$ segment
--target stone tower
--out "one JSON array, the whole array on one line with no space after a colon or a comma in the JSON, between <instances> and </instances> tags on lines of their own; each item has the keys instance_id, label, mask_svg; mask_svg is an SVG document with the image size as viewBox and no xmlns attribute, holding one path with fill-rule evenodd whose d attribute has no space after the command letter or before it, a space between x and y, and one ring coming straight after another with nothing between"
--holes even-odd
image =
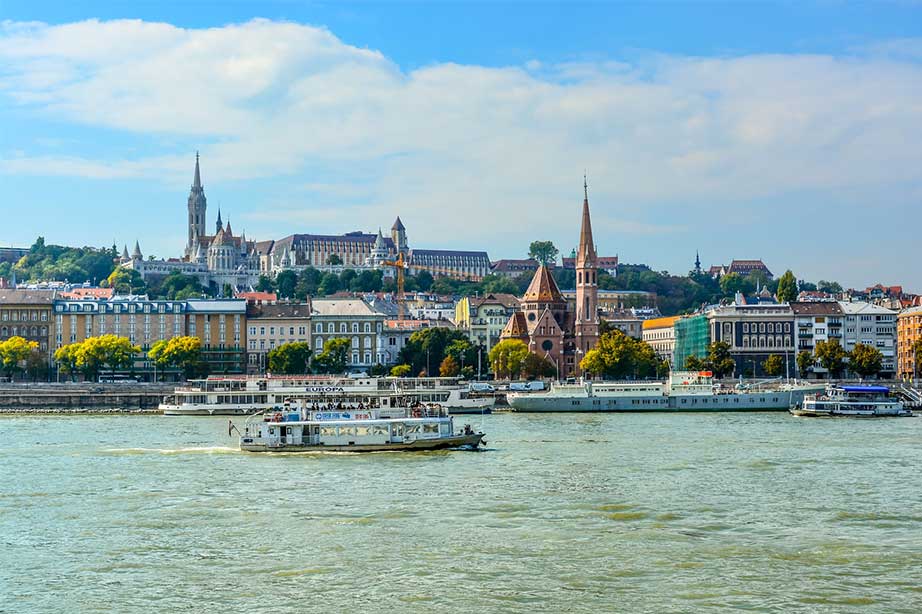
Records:
<instances>
[{"instance_id":1,"label":"stone tower","mask_svg":"<svg viewBox=\"0 0 922 614\"><path fill-rule=\"evenodd\" d=\"M191 188L187 206L188 212L188 237L187 246L185 252L186 259L192 258L195 254L198 237L205 236L205 220L207 203L200 177L199 155L196 151L196 158L193 183Z\"/></svg>"},{"instance_id":2,"label":"stone tower","mask_svg":"<svg viewBox=\"0 0 922 614\"><path fill-rule=\"evenodd\" d=\"M588 186L584 176L584 197L579 245L575 264L576 274L576 315L574 325L575 347L577 352L576 361L577 365L587 352L597 345L599 338L597 258L592 232L588 199Z\"/></svg>"},{"instance_id":3,"label":"stone tower","mask_svg":"<svg viewBox=\"0 0 922 614\"><path fill-rule=\"evenodd\" d=\"M409 250L405 226L403 224L398 215L391 229L391 237L398 254L403 254L405 258Z\"/></svg>"}]
</instances>

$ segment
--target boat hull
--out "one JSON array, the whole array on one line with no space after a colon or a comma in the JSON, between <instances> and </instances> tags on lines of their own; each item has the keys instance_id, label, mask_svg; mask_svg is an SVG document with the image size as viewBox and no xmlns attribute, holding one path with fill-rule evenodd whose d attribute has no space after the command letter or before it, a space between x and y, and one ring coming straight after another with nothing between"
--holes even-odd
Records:
<instances>
[{"instance_id":1,"label":"boat hull","mask_svg":"<svg viewBox=\"0 0 922 614\"><path fill-rule=\"evenodd\" d=\"M241 450L249 452L275 453L306 452L371 452L394 451L427 451L443 449L460 448L476 449L483 443L484 433L473 433L468 435L459 435L434 439L422 439L409 442L398 442L382 444L334 445L292 445L270 446L263 444L247 443L242 439L240 445Z\"/></svg>"},{"instance_id":2,"label":"boat hull","mask_svg":"<svg viewBox=\"0 0 922 614\"><path fill-rule=\"evenodd\" d=\"M157 408L166 416L239 416L250 415L273 408L259 408L234 406L214 407L192 406L179 406L167 404L162 404Z\"/></svg>"},{"instance_id":3,"label":"boat hull","mask_svg":"<svg viewBox=\"0 0 922 614\"><path fill-rule=\"evenodd\" d=\"M816 389L797 389L799 390L706 395L644 396L603 396L557 397L549 395L533 394L509 397L508 402L512 411L521 412L733 412L760 411L788 411L791 406L802 402L805 395L815 393Z\"/></svg>"},{"instance_id":4,"label":"boat hull","mask_svg":"<svg viewBox=\"0 0 922 614\"><path fill-rule=\"evenodd\" d=\"M854 410L850 411L824 410L815 410L799 408L790 408L789 411L792 415L799 417L838 418L884 418L907 417L913 417L915 414L910 410L905 409L885 412L879 411L868 411Z\"/></svg>"}]
</instances>

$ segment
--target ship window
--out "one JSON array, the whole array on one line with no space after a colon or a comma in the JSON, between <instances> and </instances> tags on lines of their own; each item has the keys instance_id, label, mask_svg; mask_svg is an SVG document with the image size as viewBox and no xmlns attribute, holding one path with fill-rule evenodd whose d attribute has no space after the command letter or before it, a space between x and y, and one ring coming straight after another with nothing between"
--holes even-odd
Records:
<instances>
[{"instance_id":1,"label":"ship window","mask_svg":"<svg viewBox=\"0 0 922 614\"><path fill-rule=\"evenodd\" d=\"M369 427L365 426L360 426L356 427L355 432L356 436L360 437L364 437L368 435L369 433Z\"/></svg>"},{"instance_id":2,"label":"ship window","mask_svg":"<svg viewBox=\"0 0 922 614\"><path fill-rule=\"evenodd\" d=\"M336 426L322 426L320 429L320 434L323 436L336 436Z\"/></svg>"},{"instance_id":3,"label":"ship window","mask_svg":"<svg viewBox=\"0 0 922 614\"><path fill-rule=\"evenodd\" d=\"M355 436L355 427L349 426L339 426L338 429L338 434L340 437L349 436Z\"/></svg>"}]
</instances>

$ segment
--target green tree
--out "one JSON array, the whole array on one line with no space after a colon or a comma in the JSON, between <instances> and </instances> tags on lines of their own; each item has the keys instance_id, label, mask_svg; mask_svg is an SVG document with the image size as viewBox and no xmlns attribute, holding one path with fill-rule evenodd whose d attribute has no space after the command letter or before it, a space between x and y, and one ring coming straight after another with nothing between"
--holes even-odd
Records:
<instances>
[{"instance_id":1,"label":"green tree","mask_svg":"<svg viewBox=\"0 0 922 614\"><path fill-rule=\"evenodd\" d=\"M434 281L433 277L431 273L427 271L421 271L416 274L416 280L421 291L429 291L431 288Z\"/></svg>"},{"instance_id":2,"label":"green tree","mask_svg":"<svg viewBox=\"0 0 922 614\"><path fill-rule=\"evenodd\" d=\"M318 294L326 296L333 294L339 291L341 287L339 276L333 273L324 273L318 288Z\"/></svg>"},{"instance_id":3,"label":"green tree","mask_svg":"<svg viewBox=\"0 0 922 614\"><path fill-rule=\"evenodd\" d=\"M291 270L283 270L276 275L275 281L279 298L289 299L294 297L295 293L295 288L298 282L298 278L297 273Z\"/></svg>"},{"instance_id":4,"label":"green tree","mask_svg":"<svg viewBox=\"0 0 922 614\"><path fill-rule=\"evenodd\" d=\"M457 293L458 286L456 282L448 277L440 276L431 284L431 291L436 294L441 295L453 295Z\"/></svg>"},{"instance_id":5,"label":"green tree","mask_svg":"<svg viewBox=\"0 0 922 614\"><path fill-rule=\"evenodd\" d=\"M449 354L440 362L439 373L440 377L454 377L458 375L460 371L459 363Z\"/></svg>"},{"instance_id":6,"label":"green tree","mask_svg":"<svg viewBox=\"0 0 922 614\"><path fill-rule=\"evenodd\" d=\"M457 342L468 342L467 337L463 332L445 327L431 327L413 332L399 353L399 362L410 365L412 373L419 373L423 371L430 373L434 372L444 359L450 347L455 353L454 358L460 364L462 352L465 356L464 361L475 360L476 355L468 352L467 345L453 343Z\"/></svg>"},{"instance_id":7,"label":"green tree","mask_svg":"<svg viewBox=\"0 0 922 614\"><path fill-rule=\"evenodd\" d=\"M306 267L298 277L294 289L294 296L301 300L306 300L307 298L318 294L318 290L324 273L313 267Z\"/></svg>"},{"instance_id":8,"label":"green tree","mask_svg":"<svg viewBox=\"0 0 922 614\"><path fill-rule=\"evenodd\" d=\"M505 339L493 346L488 355L488 359L497 378L504 378L508 379L517 377L529 352L527 345L523 341L516 339Z\"/></svg>"},{"instance_id":9,"label":"green tree","mask_svg":"<svg viewBox=\"0 0 922 614\"><path fill-rule=\"evenodd\" d=\"M784 366L785 368L784 360L780 354L771 354L762 363L763 372L770 376L780 376L784 371Z\"/></svg>"},{"instance_id":10,"label":"green tree","mask_svg":"<svg viewBox=\"0 0 922 614\"><path fill-rule=\"evenodd\" d=\"M858 342L848 356L848 368L862 378L878 375L882 369L883 357L882 353L875 347Z\"/></svg>"},{"instance_id":11,"label":"green tree","mask_svg":"<svg viewBox=\"0 0 922 614\"><path fill-rule=\"evenodd\" d=\"M794 301L797 299L798 293L797 280L791 270L787 270L779 279L776 294L778 302L789 303Z\"/></svg>"},{"instance_id":12,"label":"green tree","mask_svg":"<svg viewBox=\"0 0 922 614\"><path fill-rule=\"evenodd\" d=\"M628 336L619 330L613 330L600 337L597 347L589 351L580 363L581 370L592 375L618 379L631 378L646 378L655 376L660 362L652 348L646 343Z\"/></svg>"},{"instance_id":13,"label":"green tree","mask_svg":"<svg viewBox=\"0 0 922 614\"><path fill-rule=\"evenodd\" d=\"M162 340L154 343L148 353L148 357L159 369L164 370L169 367L174 367L182 370L186 379L192 377L201 363L202 347L201 340L193 336L179 336L166 340Z\"/></svg>"},{"instance_id":14,"label":"green tree","mask_svg":"<svg viewBox=\"0 0 922 614\"><path fill-rule=\"evenodd\" d=\"M283 344L270 350L268 354L268 369L272 374L293 375L304 374L308 372L308 368L312 351L309 343L305 342L294 342Z\"/></svg>"},{"instance_id":15,"label":"green tree","mask_svg":"<svg viewBox=\"0 0 922 614\"><path fill-rule=\"evenodd\" d=\"M559 251L554 245L552 241L534 241L530 244L528 256L543 265L547 265L556 262Z\"/></svg>"},{"instance_id":16,"label":"green tree","mask_svg":"<svg viewBox=\"0 0 922 614\"><path fill-rule=\"evenodd\" d=\"M724 342L714 342L708 345L708 354L706 364L707 368L713 372L716 378L722 378L731 375L736 368L736 364L730 353L730 347L728 343Z\"/></svg>"},{"instance_id":17,"label":"green tree","mask_svg":"<svg viewBox=\"0 0 922 614\"><path fill-rule=\"evenodd\" d=\"M204 291L197 277L182 274L178 272L173 272L165 277L157 284L153 284L148 288L148 292L152 297L174 299L190 298L200 296Z\"/></svg>"},{"instance_id":18,"label":"green tree","mask_svg":"<svg viewBox=\"0 0 922 614\"><path fill-rule=\"evenodd\" d=\"M261 292L273 293L276 290L275 285L272 280L268 277L264 275L260 275L254 290Z\"/></svg>"},{"instance_id":19,"label":"green tree","mask_svg":"<svg viewBox=\"0 0 922 614\"><path fill-rule=\"evenodd\" d=\"M224 283L222 287L222 292L221 296L225 298L232 298L234 295L234 290L232 285L228 283Z\"/></svg>"},{"instance_id":20,"label":"green tree","mask_svg":"<svg viewBox=\"0 0 922 614\"><path fill-rule=\"evenodd\" d=\"M481 282L480 286L484 294L494 294L498 293L515 294L519 293L519 289L513 280L505 276L499 275L487 275Z\"/></svg>"},{"instance_id":21,"label":"green tree","mask_svg":"<svg viewBox=\"0 0 922 614\"><path fill-rule=\"evenodd\" d=\"M21 363L23 363L38 349L39 343L32 341L28 341L22 337L18 336L14 336L0 343L0 367L5 375L11 379L15 373L21 369Z\"/></svg>"},{"instance_id":22,"label":"green tree","mask_svg":"<svg viewBox=\"0 0 922 614\"><path fill-rule=\"evenodd\" d=\"M842 292L843 290L842 286L838 282L823 280L819 280L816 285L816 289L820 291L825 292L832 294L837 294Z\"/></svg>"},{"instance_id":23,"label":"green tree","mask_svg":"<svg viewBox=\"0 0 922 614\"><path fill-rule=\"evenodd\" d=\"M729 273L720 277L719 286L724 296L733 296L738 292L744 295L748 295L754 292L755 286L753 282L749 279L736 273Z\"/></svg>"},{"instance_id":24,"label":"green tree","mask_svg":"<svg viewBox=\"0 0 922 614\"><path fill-rule=\"evenodd\" d=\"M813 368L815 360L813 354L808 350L802 350L797 354L796 361L799 373L801 378L807 378L810 371Z\"/></svg>"},{"instance_id":25,"label":"green tree","mask_svg":"<svg viewBox=\"0 0 922 614\"><path fill-rule=\"evenodd\" d=\"M410 374L411 370L410 365L404 364L393 366L393 368L390 371L390 375L393 377L406 377Z\"/></svg>"},{"instance_id":26,"label":"green tree","mask_svg":"<svg viewBox=\"0 0 922 614\"><path fill-rule=\"evenodd\" d=\"M539 356L533 353L529 353L523 361L520 375L526 379L531 380L547 377L553 377L556 373L556 366L544 356Z\"/></svg>"},{"instance_id":27,"label":"green tree","mask_svg":"<svg viewBox=\"0 0 922 614\"><path fill-rule=\"evenodd\" d=\"M459 363L460 367L475 365L477 354L477 348L471 343L469 339L465 338L456 338L450 341L446 344L445 351L446 356L452 356L457 363Z\"/></svg>"},{"instance_id":28,"label":"green tree","mask_svg":"<svg viewBox=\"0 0 922 614\"><path fill-rule=\"evenodd\" d=\"M815 355L822 367L828 371L831 377L838 378L844 369L847 353L835 338L830 340L817 342L815 348Z\"/></svg>"},{"instance_id":29,"label":"green tree","mask_svg":"<svg viewBox=\"0 0 922 614\"><path fill-rule=\"evenodd\" d=\"M117 294L140 294L144 292L146 288L145 284L139 273L135 270L126 268L121 266L112 271L107 280L108 286L114 289Z\"/></svg>"},{"instance_id":30,"label":"green tree","mask_svg":"<svg viewBox=\"0 0 922 614\"><path fill-rule=\"evenodd\" d=\"M346 369L351 342L346 338L334 338L326 341L322 351L314 358L313 363L314 368L318 373L335 374L342 374Z\"/></svg>"},{"instance_id":31,"label":"green tree","mask_svg":"<svg viewBox=\"0 0 922 614\"><path fill-rule=\"evenodd\" d=\"M343 260L339 255L335 254L330 254L327 259L326 264L333 266L338 266L343 264Z\"/></svg>"},{"instance_id":32,"label":"green tree","mask_svg":"<svg viewBox=\"0 0 922 614\"><path fill-rule=\"evenodd\" d=\"M701 371L707 368L706 362L695 355L690 355L686 357L683 367L684 366L684 370L693 371Z\"/></svg>"}]
</instances>

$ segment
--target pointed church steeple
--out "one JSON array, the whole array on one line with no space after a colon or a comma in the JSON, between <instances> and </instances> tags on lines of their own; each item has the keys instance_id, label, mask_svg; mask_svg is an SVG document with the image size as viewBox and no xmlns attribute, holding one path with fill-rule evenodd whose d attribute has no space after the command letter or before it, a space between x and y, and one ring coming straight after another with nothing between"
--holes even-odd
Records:
<instances>
[{"instance_id":1,"label":"pointed church steeple","mask_svg":"<svg viewBox=\"0 0 922 614\"><path fill-rule=\"evenodd\" d=\"M143 259L142 253L139 244L139 243L136 239L136 243L132 254L132 259L136 259L139 260Z\"/></svg>"},{"instance_id":2,"label":"pointed church steeple","mask_svg":"<svg viewBox=\"0 0 922 614\"><path fill-rule=\"evenodd\" d=\"M223 226L220 207L219 206L218 211L216 223L216 234L222 230Z\"/></svg>"},{"instance_id":3,"label":"pointed church steeple","mask_svg":"<svg viewBox=\"0 0 922 614\"><path fill-rule=\"evenodd\" d=\"M595 245L593 239L588 199L588 185L586 176L584 174L584 200L582 210L582 215L579 246L577 252L577 269L581 266L591 266L595 268L597 258Z\"/></svg>"},{"instance_id":4,"label":"pointed church steeple","mask_svg":"<svg viewBox=\"0 0 922 614\"><path fill-rule=\"evenodd\" d=\"M123 261L127 261L130 259L129 254L127 248L127 244L125 244L122 253L121 258Z\"/></svg>"},{"instance_id":5,"label":"pointed church steeple","mask_svg":"<svg viewBox=\"0 0 922 614\"><path fill-rule=\"evenodd\" d=\"M695 272L700 274L701 272L701 265L699 253L696 249L695 269L694 267Z\"/></svg>"},{"instance_id":6,"label":"pointed church steeple","mask_svg":"<svg viewBox=\"0 0 922 614\"><path fill-rule=\"evenodd\" d=\"M207 202L202 185L200 167L199 153L196 151L196 157L193 181L187 203L187 224L188 234L185 255L186 261L194 258L199 237L206 236L206 218Z\"/></svg>"},{"instance_id":7,"label":"pointed church steeple","mask_svg":"<svg viewBox=\"0 0 922 614\"><path fill-rule=\"evenodd\" d=\"M588 182L584 173L584 197L580 233L580 237L575 266L576 272L576 315L574 325L576 341L577 362L598 344L599 338L598 287L597 255L592 232L588 196Z\"/></svg>"},{"instance_id":8,"label":"pointed church steeple","mask_svg":"<svg viewBox=\"0 0 922 614\"><path fill-rule=\"evenodd\" d=\"M195 164L194 177L192 187L193 190L201 190L203 187L201 183L200 169L199 158L199 153L200 152L196 151L196 160Z\"/></svg>"}]
</instances>

